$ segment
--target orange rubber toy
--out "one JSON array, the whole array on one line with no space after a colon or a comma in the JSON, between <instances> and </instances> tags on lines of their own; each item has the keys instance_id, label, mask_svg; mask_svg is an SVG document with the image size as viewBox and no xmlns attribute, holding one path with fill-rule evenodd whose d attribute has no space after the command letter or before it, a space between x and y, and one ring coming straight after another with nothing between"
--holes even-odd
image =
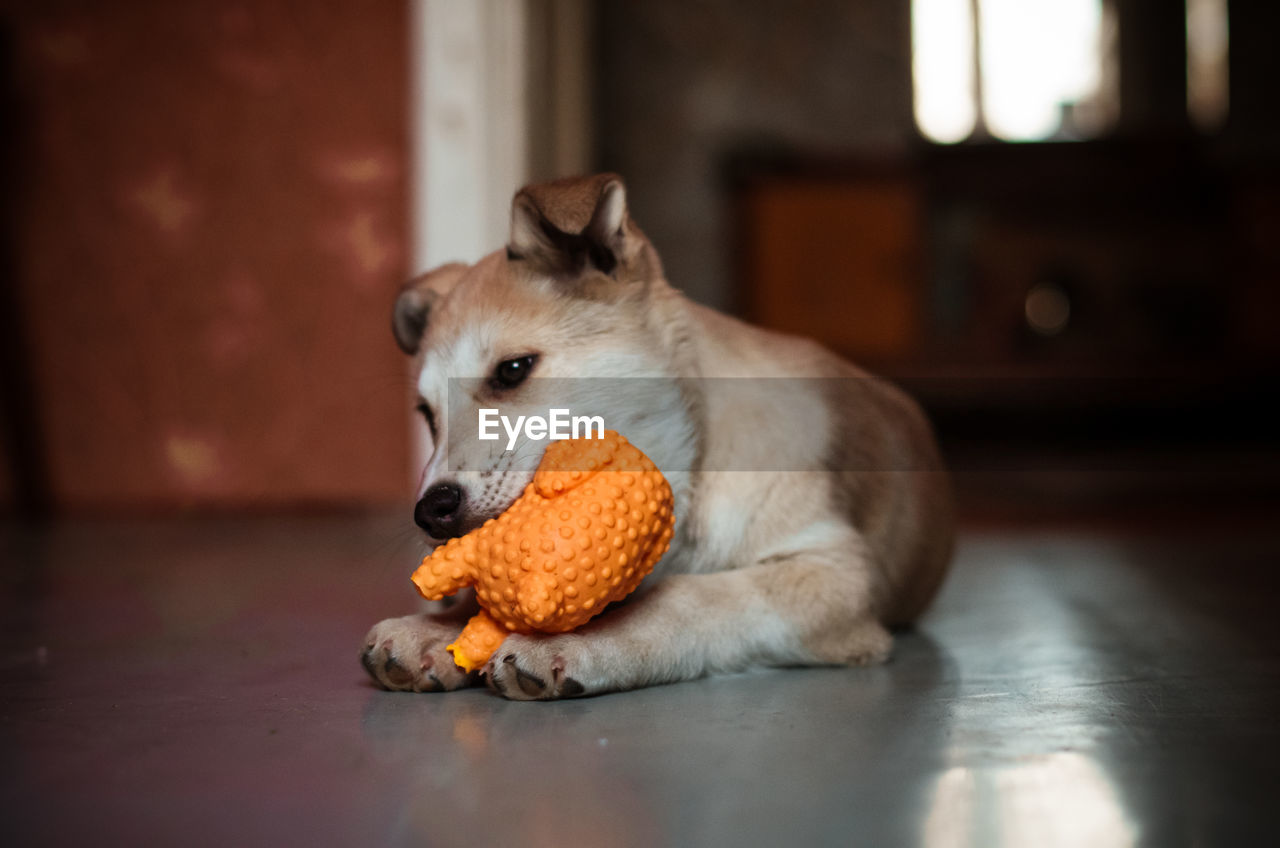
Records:
<instances>
[{"instance_id":1,"label":"orange rubber toy","mask_svg":"<svg viewBox=\"0 0 1280 848\"><path fill-rule=\"evenodd\" d=\"M463 537L451 539L426 558L411 578L423 596L434 601L474 583L481 610L448 648L459 666L468 672L486 663L509 633L565 632L580 626L611 603L631 593L667 551L675 528L671 487L651 460L615 431L605 431L603 439L556 440L547 449L531 483L508 510Z\"/></svg>"}]
</instances>

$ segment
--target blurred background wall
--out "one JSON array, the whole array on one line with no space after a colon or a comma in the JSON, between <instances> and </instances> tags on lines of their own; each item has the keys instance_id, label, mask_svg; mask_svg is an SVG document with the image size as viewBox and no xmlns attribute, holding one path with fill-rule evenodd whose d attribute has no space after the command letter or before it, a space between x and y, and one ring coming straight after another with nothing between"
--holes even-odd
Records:
<instances>
[{"instance_id":1,"label":"blurred background wall","mask_svg":"<svg viewBox=\"0 0 1280 848\"><path fill-rule=\"evenodd\" d=\"M732 239L732 199L724 192L723 173L729 156L754 151L788 150L807 155L902 155L918 137L912 118L910 3L899 0L806 0L781 8L765 0L696 2L607 0L598 6L600 42L598 96L599 157L630 179L632 211L661 250L669 274L693 297L722 309L741 306L730 250L706 248Z\"/></svg>"},{"instance_id":2,"label":"blurred background wall","mask_svg":"<svg viewBox=\"0 0 1280 848\"><path fill-rule=\"evenodd\" d=\"M72 511L188 507L249 508L391 501L405 496L408 457L403 364L388 336L388 306L406 273L409 68L406 4L159 2L94 3L70 1L3 5L6 158L4 423L8 438L0 498Z\"/></svg>"},{"instance_id":3,"label":"blurred background wall","mask_svg":"<svg viewBox=\"0 0 1280 848\"><path fill-rule=\"evenodd\" d=\"M696 299L778 329L805 334L905 383L930 409L969 502L1096 506L1163 498L1258 501L1276 495L1278 423L1265 402L1277 388L1280 255L1280 112L1274 108L1276 6L1259 0L806 0L794 3L651 0L419 0L383 3L21 3L5 0L3 10L6 148L3 502L73 511L375 505L404 500L424 434L406 413L409 382L387 331L387 312L401 279L445 260L473 260L505 239L506 201L522 181L607 168L626 176L633 213L661 250L672 283Z\"/></svg>"}]
</instances>

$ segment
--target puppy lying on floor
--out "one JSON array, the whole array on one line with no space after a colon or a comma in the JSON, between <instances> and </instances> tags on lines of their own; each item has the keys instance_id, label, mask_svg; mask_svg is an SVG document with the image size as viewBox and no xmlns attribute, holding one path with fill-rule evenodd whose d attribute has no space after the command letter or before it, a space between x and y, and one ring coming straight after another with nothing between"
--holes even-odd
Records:
<instances>
[{"instance_id":1,"label":"puppy lying on floor","mask_svg":"<svg viewBox=\"0 0 1280 848\"><path fill-rule=\"evenodd\" d=\"M481 407L535 405L545 385L561 387L553 403L598 415L648 454L671 481L676 500L676 535L669 551L636 595L570 634L511 634L480 673L465 674L445 649L476 609L473 597L461 598L450 610L382 620L367 635L361 661L379 685L395 690L446 691L481 682L512 699L546 699L607 692L762 666L878 663L891 654L890 627L910 622L928 606L948 566L953 536L949 486L928 424L917 405L894 387L861 371L812 342L755 328L691 302L670 286L654 248L628 215L623 182L612 174L527 186L514 197L509 245L470 265L445 265L410 283L396 301L393 325L399 346L416 357L418 403L436 448L423 471L414 518L435 544L465 533L505 510L531 480L543 443L480 442L473 427Z\"/></svg>"}]
</instances>

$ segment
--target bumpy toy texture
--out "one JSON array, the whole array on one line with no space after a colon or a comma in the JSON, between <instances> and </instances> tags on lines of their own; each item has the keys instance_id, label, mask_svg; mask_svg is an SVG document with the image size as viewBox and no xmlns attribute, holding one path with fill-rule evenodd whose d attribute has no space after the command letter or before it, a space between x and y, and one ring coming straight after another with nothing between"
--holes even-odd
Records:
<instances>
[{"instance_id":1,"label":"bumpy toy texture","mask_svg":"<svg viewBox=\"0 0 1280 848\"><path fill-rule=\"evenodd\" d=\"M634 590L669 548L675 526L671 487L650 459L615 431L605 431L604 438L554 441L547 449L531 483L508 510L463 537L451 539L426 558L411 578L423 596L434 601L473 584L482 609L449 648L459 666L468 672L484 664L510 632L565 632L575 628Z\"/></svg>"}]
</instances>

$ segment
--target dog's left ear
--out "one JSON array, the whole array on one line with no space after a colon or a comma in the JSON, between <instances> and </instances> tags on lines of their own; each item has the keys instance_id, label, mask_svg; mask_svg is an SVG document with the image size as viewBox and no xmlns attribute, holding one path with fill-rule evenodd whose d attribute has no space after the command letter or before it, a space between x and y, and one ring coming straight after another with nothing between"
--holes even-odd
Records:
<instances>
[{"instance_id":1,"label":"dog's left ear","mask_svg":"<svg viewBox=\"0 0 1280 848\"><path fill-rule=\"evenodd\" d=\"M427 326L431 310L438 301L456 286L469 266L461 263L450 263L427 272L407 283L398 296L393 309L392 328L397 343L405 353L412 355L417 353Z\"/></svg>"},{"instance_id":2,"label":"dog's left ear","mask_svg":"<svg viewBox=\"0 0 1280 848\"><path fill-rule=\"evenodd\" d=\"M555 275L576 275L593 268L617 279L633 277L639 269L637 261L649 244L629 218L624 181L615 174L601 174L590 177L574 178L527 186L518 192L513 200L508 258L513 261L526 261L541 270Z\"/></svg>"}]
</instances>

